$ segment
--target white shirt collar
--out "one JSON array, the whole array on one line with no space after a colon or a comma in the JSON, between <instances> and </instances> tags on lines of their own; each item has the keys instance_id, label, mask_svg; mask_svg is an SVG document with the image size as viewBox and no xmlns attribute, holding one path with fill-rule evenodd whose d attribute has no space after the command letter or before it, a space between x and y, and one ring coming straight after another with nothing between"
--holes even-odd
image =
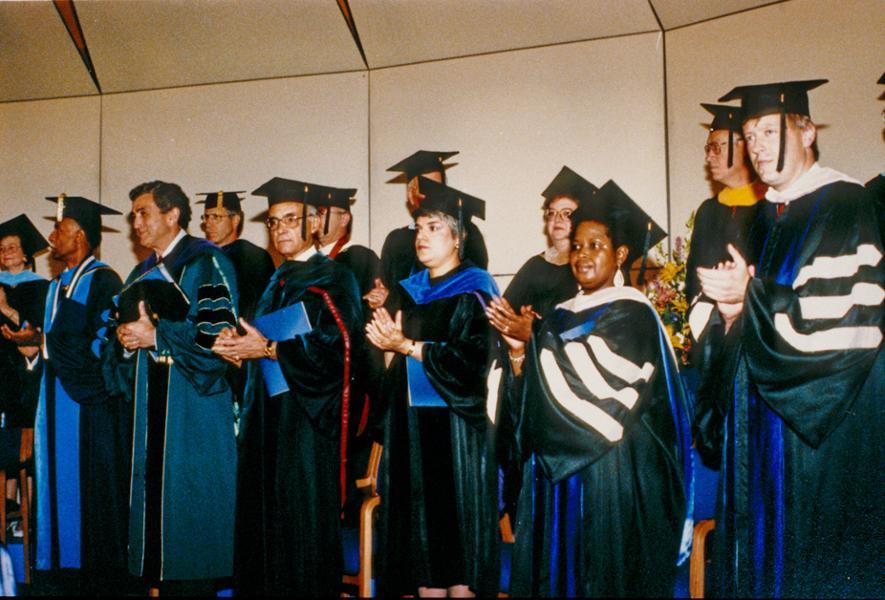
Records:
<instances>
[{"instance_id":1,"label":"white shirt collar","mask_svg":"<svg viewBox=\"0 0 885 600\"><path fill-rule=\"evenodd\" d=\"M770 186L766 194L766 199L772 203L785 204L811 193L824 186L839 181L844 181L859 184L859 182L843 173L827 167L820 167L816 161L814 164L785 190L779 191Z\"/></svg>"},{"instance_id":2,"label":"white shirt collar","mask_svg":"<svg viewBox=\"0 0 885 600\"><path fill-rule=\"evenodd\" d=\"M187 234L184 229L180 229L178 234L166 248L161 252L156 253L160 259L164 258L170 254L178 244Z\"/></svg>"},{"instance_id":3,"label":"white shirt collar","mask_svg":"<svg viewBox=\"0 0 885 600\"><path fill-rule=\"evenodd\" d=\"M297 256L294 260L300 262L305 262L317 254L325 254L320 250L315 247L312 245Z\"/></svg>"}]
</instances>

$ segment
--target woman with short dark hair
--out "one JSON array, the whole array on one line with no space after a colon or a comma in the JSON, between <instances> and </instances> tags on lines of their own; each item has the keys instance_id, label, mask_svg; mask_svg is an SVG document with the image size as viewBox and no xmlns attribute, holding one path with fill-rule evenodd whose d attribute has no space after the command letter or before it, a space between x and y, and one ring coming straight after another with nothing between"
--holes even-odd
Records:
<instances>
[{"instance_id":1,"label":"woman with short dark hair","mask_svg":"<svg viewBox=\"0 0 885 600\"><path fill-rule=\"evenodd\" d=\"M487 412L487 380L496 341L482 309L498 291L489 273L460 258L466 238L464 223L473 215L482 217L484 202L440 184L421 182L426 197L415 214L417 259L426 268L399 283L383 308L378 309L366 329L368 341L387 353L383 397L390 399L383 431L384 451L380 468L381 513L379 518L378 579L380 596L418 595L424 597L495 595L498 570L496 481L497 469L490 437L494 428Z\"/></svg>"}]
</instances>

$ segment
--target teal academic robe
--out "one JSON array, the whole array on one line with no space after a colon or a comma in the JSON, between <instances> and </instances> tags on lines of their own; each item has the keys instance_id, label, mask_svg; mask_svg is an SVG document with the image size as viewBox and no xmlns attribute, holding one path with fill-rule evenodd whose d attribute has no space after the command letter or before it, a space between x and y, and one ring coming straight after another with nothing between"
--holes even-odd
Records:
<instances>
[{"instance_id":1,"label":"teal academic robe","mask_svg":"<svg viewBox=\"0 0 885 600\"><path fill-rule=\"evenodd\" d=\"M236 458L236 449L231 390L225 378L226 363L210 351L216 334L236 323L237 289L234 267L220 249L206 241L187 236L157 265L153 255L135 268L128 278L123 291L142 277L165 278L186 296L189 305L184 320L158 319L156 331L156 350L140 350L132 356L117 345L108 358L108 374L124 389L134 404L134 440L130 500L129 537L129 571L150 580L215 579L232 575Z\"/></svg>"}]
</instances>

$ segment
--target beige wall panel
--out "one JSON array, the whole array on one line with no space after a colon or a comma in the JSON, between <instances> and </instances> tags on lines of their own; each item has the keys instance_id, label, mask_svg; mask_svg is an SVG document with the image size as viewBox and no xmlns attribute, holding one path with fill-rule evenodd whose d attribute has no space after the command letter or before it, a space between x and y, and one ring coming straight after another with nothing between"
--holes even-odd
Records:
<instances>
[{"instance_id":1,"label":"beige wall panel","mask_svg":"<svg viewBox=\"0 0 885 600\"><path fill-rule=\"evenodd\" d=\"M99 163L100 99L96 97L76 98L0 104L0 222L25 212L47 238L54 224L43 217L54 217L54 205L43 199L62 192L99 200ZM44 276L57 268L57 264L50 264L47 252L37 260L37 271ZM122 230L124 224L118 217L107 220L112 227ZM104 233L105 240L111 240L121 234Z\"/></svg>"},{"instance_id":2,"label":"beige wall panel","mask_svg":"<svg viewBox=\"0 0 885 600\"><path fill-rule=\"evenodd\" d=\"M179 183L193 201L196 193L223 189L252 191L271 177L278 176L359 189L354 210L355 219L354 240L360 243L368 243L368 130L367 74L354 73L196 87L106 96L104 109L102 191L105 202L129 209L128 190L147 180L159 179ZM243 203L247 221L243 236L260 245L267 246L267 234L262 224L249 221L266 208L266 199L251 196ZM115 256L125 272L135 264L132 245L128 241L115 245ZM198 216L203 210L199 205L189 231L201 236Z\"/></svg>"},{"instance_id":3,"label":"beige wall panel","mask_svg":"<svg viewBox=\"0 0 885 600\"><path fill-rule=\"evenodd\" d=\"M379 251L385 232L408 223L404 185L384 183L392 176L384 169L417 149L461 150L452 160L460 164L449 171L449 184L487 200L487 222L479 222L489 248L491 272L499 274L513 273L534 253L544 249L539 194L565 163L598 185L612 177L666 228L662 50L657 33L640 35L371 71L372 213L373 244Z\"/></svg>"},{"instance_id":4,"label":"beige wall panel","mask_svg":"<svg viewBox=\"0 0 885 600\"><path fill-rule=\"evenodd\" d=\"M883 138L881 87L876 82L885 67L885 3L880 0L793 0L667 33L668 94L671 165L671 199L674 234L681 232L689 213L713 193L703 164L703 146L707 131L700 124L709 122L709 115L699 106L699 102L713 102L736 85L819 78L828 78L830 83L810 92L810 108L813 120L824 128L817 130L822 164L841 170L864 182L885 167L885 144Z\"/></svg>"},{"instance_id":5,"label":"beige wall panel","mask_svg":"<svg viewBox=\"0 0 885 600\"><path fill-rule=\"evenodd\" d=\"M376 68L508 50L645 32L659 29L648 0L543 0L411 0L349 0L370 68Z\"/></svg>"}]
</instances>

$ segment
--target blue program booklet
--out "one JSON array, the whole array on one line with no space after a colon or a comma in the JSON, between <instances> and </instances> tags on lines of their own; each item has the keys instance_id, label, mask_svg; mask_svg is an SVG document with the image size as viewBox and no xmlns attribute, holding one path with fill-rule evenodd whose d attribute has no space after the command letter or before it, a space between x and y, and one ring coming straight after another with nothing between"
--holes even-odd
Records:
<instances>
[{"instance_id":1,"label":"blue program booklet","mask_svg":"<svg viewBox=\"0 0 885 600\"><path fill-rule=\"evenodd\" d=\"M406 357L407 367L408 394L409 406L421 408L430 407L447 407L446 403L429 380L423 368L423 364L419 361L411 357Z\"/></svg>"},{"instance_id":2,"label":"blue program booklet","mask_svg":"<svg viewBox=\"0 0 885 600\"><path fill-rule=\"evenodd\" d=\"M292 339L297 336L308 332L312 329L303 303L300 302L255 318L253 324L267 339L278 342ZM268 395L272 397L290 391L277 360L263 358L259 360Z\"/></svg>"}]
</instances>

